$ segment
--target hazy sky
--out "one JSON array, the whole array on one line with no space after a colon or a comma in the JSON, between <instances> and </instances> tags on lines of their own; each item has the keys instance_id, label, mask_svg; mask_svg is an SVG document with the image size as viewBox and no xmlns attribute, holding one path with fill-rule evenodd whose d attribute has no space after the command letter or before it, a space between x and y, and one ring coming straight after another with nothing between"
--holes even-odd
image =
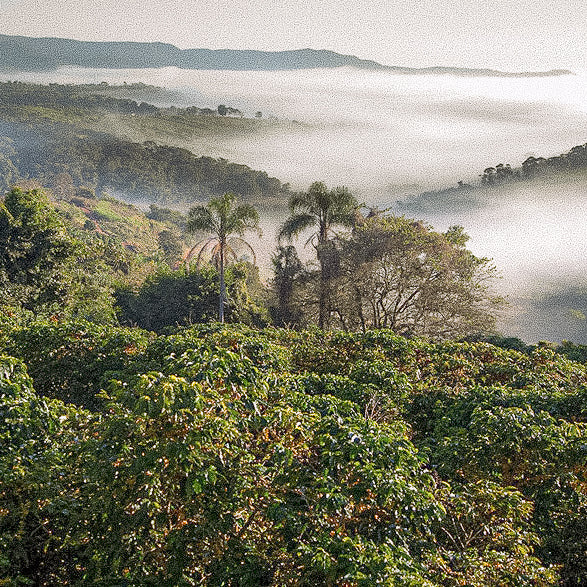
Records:
<instances>
[{"instance_id":1,"label":"hazy sky","mask_svg":"<svg viewBox=\"0 0 587 587\"><path fill-rule=\"evenodd\" d=\"M65 37L86 40L162 41L184 48L222 48L280 50L309 47L347 53L391 65L418 66L445 65L500 68L506 70L529 70L559 68L587 70L587 0L280 0L217 0L213 2L192 0L0 0L0 32L4 34Z\"/></svg>"}]
</instances>

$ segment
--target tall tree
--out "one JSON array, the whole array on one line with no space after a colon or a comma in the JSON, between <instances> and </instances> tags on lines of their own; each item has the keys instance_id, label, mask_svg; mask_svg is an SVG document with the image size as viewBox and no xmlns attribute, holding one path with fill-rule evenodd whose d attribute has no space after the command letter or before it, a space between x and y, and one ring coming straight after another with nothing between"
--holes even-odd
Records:
<instances>
[{"instance_id":1,"label":"tall tree","mask_svg":"<svg viewBox=\"0 0 587 587\"><path fill-rule=\"evenodd\" d=\"M210 238L202 240L193 247L191 253L199 250L198 259L208 249L211 253L213 262L217 265L219 272L220 285L219 306L219 322L224 323L224 309L226 301L225 272L227 257L237 257L230 242L240 242L250 249L254 253L252 248L242 237L247 230L256 230L260 235L258 211L252 206L247 204L236 205L236 196L231 193L226 193L220 197L214 198L205 206L199 205L190 209L187 226L189 232L196 232L200 231L214 234Z\"/></svg>"},{"instance_id":2,"label":"tall tree","mask_svg":"<svg viewBox=\"0 0 587 587\"><path fill-rule=\"evenodd\" d=\"M280 246L272 258L273 269L274 275L273 284L276 300L276 305L271 310L276 325L281 327L286 326L299 326L301 317L301 313L299 309L295 308L294 301L294 286L296 281L305 270L294 246L289 245L287 246Z\"/></svg>"},{"instance_id":3,"label":"tall tree","mask_svg":"<svg viewBox=\"0 0 587 587\"><path fill-rule=\"evenodd\" d=\"M279 235L279 240L291 239L308 230L314 230L306 244L311 242L315 248L320 266L319 309L319 328L324 329L328 321L328 289L336 264L335 248L332 238L335 226L351 227L355 224L359 204L355 197L350 193L346 187L339 187L329 190L323 182L314 182L307 192L293 195L290 199L289 204L291 215L282 226Z\"/></svg>"},{"instance_id":4,"label":"tall tree","mask_svg":"<svg viewBox=\"0 0 587 587\"><path fill-rule=\"evenodd\" d=\"M503 300L493 294L489 285L497 273L489 259L476 257L464 247L468 239L461 227L452 227L445 233L438 233L422 223L401 217L370 218L341 243L340 275L337 279L336 313L343 328L351 330L367 330L373 328L389 328L402 335L416 334L440 339L464 336L477 332L491 330L495 321L495 314Z\"/></svg>"},{"instance_id":5,"label":"tall tree","mask_svg":"<svg viewBox=\"0 0 587 587\"><path fill-rule=\"evenodd\" d=\"M0 204L0 291L4 302L17 304L29 309L37 309L42 305L56 303L63 304L67 293L71 275L66 266L79 250L79 244L67 234L66 227L44 193L39 190L24 191L14 187Z\"/></svg>"}]
</instances>

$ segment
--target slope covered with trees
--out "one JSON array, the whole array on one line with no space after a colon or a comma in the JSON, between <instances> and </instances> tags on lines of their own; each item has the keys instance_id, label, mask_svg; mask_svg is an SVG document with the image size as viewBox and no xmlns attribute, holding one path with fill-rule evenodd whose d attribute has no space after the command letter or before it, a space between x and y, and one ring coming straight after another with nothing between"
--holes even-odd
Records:
<instances>
[{"instance_id":1,"label":"slope covered with trees","mask_svg":"<svg viewBox=\"0 0 587 587\"><path fill-rule=\"evenodd\" d=\"M531 156L525 159L519 167L501 163L486 168L478 176L478 180L471 183L459 181L457 186L440 190L421 193L409 197L404 201L398 203L402 209L421 212L426 210L443 211L474 209L485 205L485 200L490 198L498 189L514 189L518 185L525 185L534 183L538 186L546 184L564 186L566 182L587 182L587 144L573 146L568 152L547 158Z\"/></svg>"},{"instance_id":2,"label":"slope covered with trees","mask_svg":"<svg viewBox=\"0 0 587 587\"><path fill-rule=\"evenodd\" d=\"M289 196L289 187L264 172L222 159L196 155L187 149L171 146L179 140L184 143L192 137L252 133L267 121L243 118L237 109L221 105L215 110L190 107L184 109L160 108L128 98L110 96L125 88L93 86L41 86L16 82L3 84L0 100L0 189L4 190L20 179L36 179L43 185L54 187L65 174L75 186L89 186L99 194L105 191L136 202L185 204L233 191L250 201L280 201ZM134 88L141 92L151 93L154 89Z\"/></svg>"}]
</instances>

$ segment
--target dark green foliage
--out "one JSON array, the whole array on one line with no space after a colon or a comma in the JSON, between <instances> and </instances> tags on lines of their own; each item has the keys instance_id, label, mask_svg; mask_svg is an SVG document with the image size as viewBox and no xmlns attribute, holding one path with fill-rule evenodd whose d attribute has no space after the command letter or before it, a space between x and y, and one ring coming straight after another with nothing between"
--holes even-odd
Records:
<instances>
[{"instance_id":1,"label":"dark green foliage","mask_svg":"<svg viewBox=\"0 0 587 587\"><path fill-rule=\"evenodd\" d=\"M29 373L34 382L35 389L42 395L91 408L95 408L101 404L95 397L101 388L107 373L122 370L131 363L136 355L142 352L150 335L137 329L106 327L86 322L63 323L50 321L33 321L28 325L12 325L5 323L1 326L3 336L0 351L26 361Z\"/></svg>"},{"instance_id":2,"label":"dark green foliage","mask_svg":"<svg viewBox=\"0 0 587 587\"><path fill-rule=\"evenodd\" d=\"M304 232L312 231L309 240L314 246L320 267L318 293L318 328L324 329L329 327L332 301L332 279L337 276L338 259L337 252L333 239L334 228L349 228L354 225L358 214L359 203L346 187L339 187L329 190L323 182L314 182L306 192L292 195L289 200L290 216L281 227L278 237L279 241L295 238ZM279 265L275 265L275 269L279 272Z\"/></svg>"},{"instance_id":3,"label":"dark green foliage","mask_svg":"<svg viewBox=\"0 0 587 587\"><path fill-rule=\"evenodd\" d=\"M88 419L82 411L36 395L22 362L0 355L0 582L12 585L48 585L63 584L65 567L67 567L67 581L80 581L82 573L77 565L75 554L81 547L71 541L71 522L77 517L76 504L68 480L74 459L72 448L83 439L79 428ZM53 543L62 544L59 549L47 548Z\"/></svg>"},{"instance_id":4,"label":"dark green foliage","mask_svg":"<svg viewBox=\"0 0 587 587\"><path fill-rule=\"evenodd\" d=\"M45 315L57 315L91 320L104 323L112 322L114 315L112 304L110 274L114 271L108 266L117 248L105 246L103 242L92 242L91 238L87 238L85 243L75 235L69 220L60 215L42 191L38 190L25 191L14 187L0 204L0 284L1 304L8 310L23 308Z\"/></svg>"},{"instance_id":5,"label":"dark green foliage","mask_svg":"<svg viewBox=\"0 0 587 587\"><path fill-rule=\"evenodd\" d=\"M0 207L0 292L4 299L31 309L54 303L62 299L67 294L68 280L64 270L67 263L76 253L76 243L66 232L65 226L43 193L37 190L26 192L14 187L6 196Z\"/></svg>"},{"instance_id":6,"label":"dark green foliage","mask_svg":"<svg viewBox=\"0 0 587 587\"><path fill-rule=\"evenodd\" d=\"M130 127L139 120L153 126L155 137L163 121L185 123L185 128L180 125L179 134L202 133L202 128L190 126L194 118L204 113L196 107L185 109L161 109L146 103L100 95L101 88L51 85L45 86L9 82L1 85L2 101L0 108L0 186L8 187L11 183L24 178L34 178L62 193L63 187L61 179L65 173L71 177L70 189L81 186L89 187L99 194L103 191L123 195L127 199L152 203L193 203L231 191L249 200L259 199L286 198L290 195L288 187L264 172L251 169L247 166L209 157L198 156L186 149L158 144L151 140L141 143L133 142L136 135L149 137L149 133L140 127L126 138L104 133L104 116L126 119ZM236 109L228 108L228 114L237 113Z\"/></svg>"},{"instance_id":7,"label":"dark green foliage","mask_svg":"<svg viewBox=\"0 0 587 587\"><path fill-rule=\"evenodd\" d=\"M555 348L555 351L566 356L571 360L583 363L587 363L587 345L578 345L573 343L569 341L563 340L563 342Z\"/></svg>"},{"instance_id":8,"label":"dark green foliage","mask_svg":"<svg viewBox=\"0 0 587 587\"><path fill-rule=\"evenodd\" d=\"M182 270L171 272L167 270L150 275L136 293L128 288L120 288L115 293L120 321L125 324L135 325L148 330L161 331L167 327L179 326L211 321L217 319L219 290L218 271L210 265L199 269L193 269L188 273ZM261 326L268 324L266 314L259 301L254 299L254 290L258 283L258 276L255 269L247 264L239 264L226 269L226 278L228 301L226 305L226 321Z\"/></svg>"},{"instance_id":9,"label":"dark green foliage","mask_svg":"<svg viewBox=\"0 0 587 587\"><path fill-rule=\"evenodd\" d=\"M0 359L0 580L38 584L311 586L315 585L453 587L581 585L587 577L583 520L587 512L587 369L542 346L526 354L483 343L437 343L403 338L383 329L359 333L298 332L278 329L255 330L238 325L203 324L156 336L135 329L29 322L22 315L6 318L0 332L1 350L22 357L32 374L32 382L18 360ZM99 411L88 413L36 395L36 391L70 399L99 391Z\"/></svg>"},{"instance_id":10,"label":"dark green foliage","mask_svg":"<svg viewBox=\"0 0 587 587\"><path fill-rule=\"evenodd\" d=\"M302 314L300 310L295 307L294 287L296 282L301 276L304 270L303 265L300 260L294 246L280 246L272 259L273 269L274 273L273 284L276 300L275 305L271 308L271 312L274 324L281 327L286 326L300 326L302 319Z\"/></svg>"},{"instance_id":11,"label":"dark green foliage","mask_svg":"<svg viewBox=\"0 0 587 587\"><path fill-rule=\"evenodd\" d=\"M158 239L159 247L163 254L165 260L170 267L176 264L181 257L183 252L183 248L181 240L176 234L169 230L163 230L158 235Z\"/></svg>"}]
</instances>

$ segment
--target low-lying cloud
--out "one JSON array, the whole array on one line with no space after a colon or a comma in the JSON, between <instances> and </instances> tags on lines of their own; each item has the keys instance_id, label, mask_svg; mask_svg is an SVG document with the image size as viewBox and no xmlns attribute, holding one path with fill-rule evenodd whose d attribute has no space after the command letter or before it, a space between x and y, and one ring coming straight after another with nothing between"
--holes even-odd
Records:
<instances>
[{"instance_id":1,"label":"low-lying cloud","mask_svg":"<svg viewBox=\"0 0 587 587\"><path fill-rule=\"evenodd\" d=\"M30 81L88 83L143 82L175 90L174 102L181 106L190 103L211 109L222 103L241 109L248 117L261 110L264 119L274 117L280 120L253 134L192 137L184 145L199 154L223 157L267 172L301 190L312 182L319 179L330 185L348 185L364 203L382 208L400 209L396 201L421 191L454 185L459 180L473 183L484 168L503 162L518 166L529 155L549 157L569 150L572 146L587 142L587 78L585 74L539 78L472 78L444 75L408 76L348 69L264 72L188 71L171 68L156 70L89 70L66 68L50 74L19 76ZM504 276L500 288L515 300L542 295L553 282L580 284L587 270L585 234L587 223L587 175L581 181L547 185L533 184L496 192L468 210L436 208L410 211L442 229L458 222L472 236L470 246L476 254L491 257ZM550 337L545 329L541 338Z\"/></svg>"}]
</instances>

